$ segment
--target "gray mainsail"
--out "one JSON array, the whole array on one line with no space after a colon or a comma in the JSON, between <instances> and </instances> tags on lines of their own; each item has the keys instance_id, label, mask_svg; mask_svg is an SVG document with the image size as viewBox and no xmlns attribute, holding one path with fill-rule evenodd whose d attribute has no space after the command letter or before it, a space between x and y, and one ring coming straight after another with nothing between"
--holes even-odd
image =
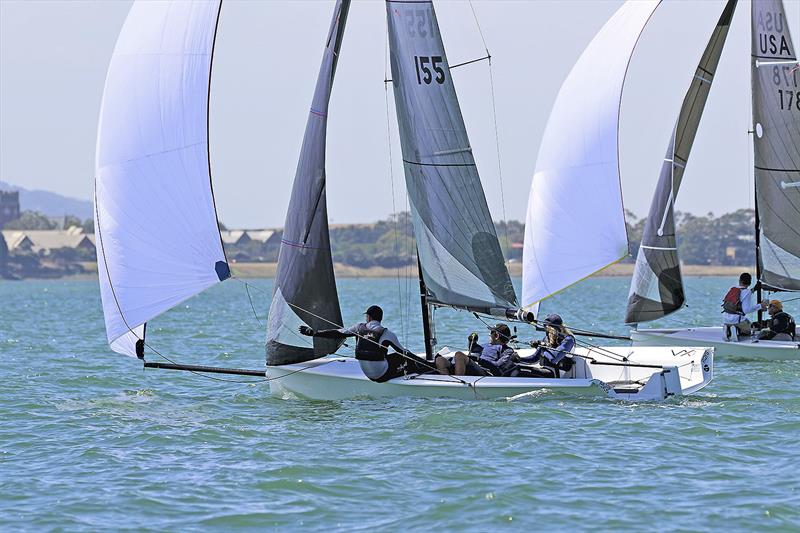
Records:
<instances>
[{"instance_id":1,"label":"gray mainsail","mask_svg":"<svg viewBox=\"0 0 800 533\"><path fill-rule=\"evenodd\" d=\"M731 20L738 0L729 0L718 21L694 74L693 79L686 94L662 165L659 179L648 215L636 261L625 317L626 323L638 323L658 319L680 309L684 304L685 298L676 243L674 212L674 202L681 184L686 166L729 29Z\"/></svg>"},{"instance_id":2,"label":"gray mainsail","mask_svg":"<svg viewBox=\"0 0 800 533\"><path fill-rule=\"evenodd\" d=\"M796 53L791 40L787 19L781 0L752 0L752 74L754 169L756 195L757 239L757 255L759 278L766 290L800 290L800 98L800 76Z\"/></svg>"},{"instance_id":3,"label":"gray mainsail","mask_svg":"<svg viewBox=\"0 0 800 533\"><path fill-rule=\"evenodd\" d=\"M279 254L277 275L269 315L266 351L268 365L292 364L312 359L335 352L341 344L338 340L300 336L298 326L305 324L315 329L331 329L343 325L332 261L327 213L325 159L327 115L337 59L351 0L337 0L305 132L289 205Z\"/></svg>"},{"instance_id":4,"label":"gray mainsail","mask_svg":"<svg viewBox=\"0 0 800 533\"><path fill-rule=\"evenodd\" d=\"M428 290L428 302L486 312L496 309L517 308L517 300L487 204L458 102L432 1L387 0L391 71L407 188L409 195L422 277Z\"/></svg>"}]
</instances>

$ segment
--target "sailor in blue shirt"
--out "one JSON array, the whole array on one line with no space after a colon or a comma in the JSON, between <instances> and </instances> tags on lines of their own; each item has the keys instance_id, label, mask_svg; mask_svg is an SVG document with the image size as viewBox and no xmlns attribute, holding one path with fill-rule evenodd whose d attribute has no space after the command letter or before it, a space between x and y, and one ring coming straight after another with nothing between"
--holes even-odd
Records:
<instances>
[{"instance_id":1,"label":"sailor in blue shirt","mask_svg":"<svg viewBox=\"0 0 800 533\"><path fill-rule=\"evenodd\" d=\"M531 356L520 358L519 363L531 364L539 362L543 367L556 370L563 368L571 363L570 355L575 347L576 343L575 337L564 325L562 317L556 313L547 316L543 323L546 329L545 337L540 341L531 342L531 346L537 348L536 352ZM553 372L557 378L557 372Z\"/></svg>"},{"instance_id":2,"label":"sailor in blue shirt","mask_svg":"<svg viewBox=\"0 0 800 533\"><path fill-rule=\"evenodd\" d=\"M470 347L469 351L472 356L477 357L477 361L472 360L468 355L460 351L455 354L452 361L438 354L435 360L436 367L440 374L450 375L493 376L505 376L514 370L517 353L507 344L512 338L510 329L507 324L498 323L497 325L489 328L490 334L490 341L488 345L482 346L477 343L477 334L473 333L469 337Z\"/></svg>"}]
</instances>

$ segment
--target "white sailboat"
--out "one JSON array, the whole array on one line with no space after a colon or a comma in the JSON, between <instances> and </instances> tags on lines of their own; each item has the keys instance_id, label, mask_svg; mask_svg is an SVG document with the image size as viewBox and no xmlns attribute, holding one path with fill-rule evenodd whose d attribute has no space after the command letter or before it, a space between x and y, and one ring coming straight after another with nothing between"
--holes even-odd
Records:
<instances>
[{"instance_id":1,"label":"white sailboat","mask_svg":"<svg viewBox=\"0 0 800 533\"><path fill-rule=\"evenodd\" d=\"M756 206L755 216L756 278L762 288L757 291L758 300L762 300L762 291L800 291L800 107L796 96L800 88L797 58L781 0L753 0L751 6L752 90L754 166ZM736 4L736 0L729 0L704 53L683 103L651 206L631 286L626 322L636 324L660 318L677 311L685 305L685 297L677 251L674 218L674 203ZM635 329L630 333L634 345L706 345L714 347L718 356L775 360L800 360L800 337L795 341L758 340L756 336L740 337L727 335L720 316L720 326L677 329Z\"/></svg>"},{"instance_id":2,"label":"white sailboat","mask_svg":"<svg viewBox=\"0 0 800 533\"><path fill-rule=\"evenodd\" d=\"M519 307L490 216L459 107L433 6L430 1L387 1L387 9L393 85L406 177L419 256L426 355L429 361L437 350L432 318L435 310L450 307L503 318L517 316ZM354 359L321 358L274 365L268 352L268 374L279 379L272 386L277 394L292 393L314 398L342 398L364 395L450 396L459 398L508 397L545 389L581 394L599 394L628 399L661 399L676 394L687 394L703 388L712 378L713 352L704 349L614 348L589 347L577 349L575 369L554 379L412 375L379 384L367 380ZM617 72L602 77L609 80L609 87L600 92L618 102L624 72L637 37L657 3L624 6L596 37L563 87L548 127L551 143L575 117L565 101L597 67L593 58L611 54ZM284 337L298 351L305 341L295 333L302 318L299 313L284 322L289 326L274 323L269 338ZM543 145L542 153L553 161L551 184L563 186L568 162L551 151L552 145ZM533 278L543 270L551 274L563 272L562 265L532 269L527 261L523 276L526 287L539 283ZM585 142L606 155L605 130ZM593 261L605 261L610 248L599 242ZM602 123L606 116L597 117L597 127L607 126L616 140L616 112L611 125ZM610 189L608 196L619 195L615 164L614 185L598 180ZM619 242L614 242L610 254L618 254ZM546 239L545 247L557 243L554 239ZM322 327L337 323L332 317ZM533 350L521 350L520 355L530 355ZM575 232L584 232L586 228L575 226Z\"/></svg>"},{"instance_id":3,"label":"white sailboat","mask_svg":"<svg viewBox=\"0 0 800 533\"><path fill-rule=\"evenodd\" d=\"M231 276L217 226L208 155L208 95L220 0L194 0L190 2L135 2L124 26L108 72L99 128L95 201L100 283L109 344L114 351L143 359L158 354L147 335L146 323L193 295ZM321 330L342 325L331 259L326 210L325 141L329 98L350 0L337 0L305 133L286 222L267 331L265 372L145 362L145 366L268 376L273 393L325 399L377 396L449 397L471 399L520 397L546 390L630 400L657 400L698 391L713 378L713 350L704 348L578 348L573 368L556 378L461 377L414 373L379 384L366 379L356 359L337 356L338 342L298 335L300 324ZM419 257L426 355L430 359L437 349L432 316L436 308L454 308L510 319L524 317L506 269L470 147L431 1L387 1L393 85ZM548 130L561 131L566 99L595 67L593 59L600 54L613 57L615 70L602 96L618 101L625 69L637 36L656 6L655 2L624 5L596 37L565 84ZM584 146L593 144L605 155L610 144L602 134L607 116L598 117L596 134ZM543 269L525 270L526 286L535 286L527 278ZM552 170L560 176L566 166ZM616 112L612 132L616 140Z\"/></svg>"}]
</instances>

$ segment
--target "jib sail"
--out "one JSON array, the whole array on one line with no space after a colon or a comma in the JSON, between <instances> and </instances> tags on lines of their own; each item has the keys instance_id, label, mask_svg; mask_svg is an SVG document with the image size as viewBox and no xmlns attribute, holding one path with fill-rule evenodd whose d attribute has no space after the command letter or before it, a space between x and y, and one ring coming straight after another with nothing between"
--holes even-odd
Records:
<instances>
[{"instance_id":1,"label":"jib sail","mask_svg":"<svg viewBox=\"0 0 800 533\"><path fill-rule=\"evenodd\" d=\"M278 268L267 328L266 356L268 365L292 364L316 358L335 352L341 344L337 340L300 336L298 326L305 324L315 329L330 329L342 326L342 320L332 261L327 213L325 159L327 118L329 103L338 55L350 4L350 0L337 0L307 123L287 214L278 260Z\"/></svg>"},{"instance_id":2,"label":"jib sail","mask_svg":"<svg viewBox=\"0 0 800 533\"><path fill-rule=\"evenodd\" d=\"M631 285L625 319L626 323L638 323L658 319L681 308L686 303L677 250L674 215L674 203L679 190L690 153L727 36L731 20L738 0L728 0L697 67L685 97L667 150L646 223Z\"/></svg>"}]
</instances>

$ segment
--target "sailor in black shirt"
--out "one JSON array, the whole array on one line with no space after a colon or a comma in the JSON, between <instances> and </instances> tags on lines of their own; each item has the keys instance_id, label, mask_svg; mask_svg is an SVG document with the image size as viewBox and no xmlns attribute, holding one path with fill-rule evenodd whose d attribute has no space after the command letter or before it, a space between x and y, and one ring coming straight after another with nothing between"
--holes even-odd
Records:
<instances>
[{"instance_id":1,"label":"sailor in black shirt","mask_svg":"<svg viewBox=\"0 0 800 533\"><path fill-rule=\"evenodd\" d=\"M764 326L768 326L769 329L762 330L759 334L758 338L762 340L791 341L796 340L796 326L793 317L787 313L783 311L782 301L776 300L771 300L767 308L770 315L770 320L764 321Z\"/></svg>"}]
</instances>

